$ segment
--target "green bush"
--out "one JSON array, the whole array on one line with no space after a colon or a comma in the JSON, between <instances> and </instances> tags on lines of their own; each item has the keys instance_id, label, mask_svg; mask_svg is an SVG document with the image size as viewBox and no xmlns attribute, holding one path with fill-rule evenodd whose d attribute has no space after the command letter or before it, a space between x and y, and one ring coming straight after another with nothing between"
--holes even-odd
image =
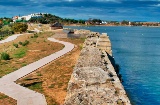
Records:
<instances>
[{"instance_id":1,"label":"green bush","mask_svg":"<svg viewBox=\"0 0 160 105\"><path fill-rule=\"evenodd\" d=\"M13 43L13 47L14 45L17 49L18 48L18 44Z\"/></svg>"},{"instance_id":2,"label":"green bush","mask_svg":"<svg viewBox=\"0 0 160 105\"><path fill-rule=\"evenodd\" d=\"M28 27L29 26L25 23L14 23L12 26L12 30L15 32L20 32L21 33L27 31Z\"/></svg>"},{"instance_id":3,"label":"green bush","mask_svg":"<svg viewBox=\"0 0 160 105\"><path fill-rule=\"evenodd\" d=\"M5 53L7 52L2 52L1 55L1 59L4 60L10 60L10 58L9 54Z\"/></svg>"},{"instance_id":4,"label":"green bush","mask_svg":"<svg viewBox=\"0 0 160 105\"><path fill-rule=\"evenodd\" d=\"M25 46L29 44L29 41L28 40L24 40L26 41L22 43L22 46Z\"/></svg>"},{"instance_id":5,"label":"green bush","mask_svg":"<svg viewBox=\"0 0 160 105\"><path fill-rule=\"evenodd\" d=\"M2 36L1 38L0 36L0 40L3 40Z\"/></svg>"},{"instance_id":6,"label":"green bush","mask_svg":"<svg viewBox=\"0 0 160 105\"><path fill-rule=\"evenodd\" d=\"M19 45L25 46L29 44L29 42L30 41L26 40L23 42L19 42Z\"/></svg>"},{"instance_id":7,"label":"green bush","mask_svg":"<svg viewBox=\"0 0 160 105\"><path fill-rule=\"evenodd\" d=\"M19 45L22 45L22 42L19 42Z\"/></svg>"}]
</instances>

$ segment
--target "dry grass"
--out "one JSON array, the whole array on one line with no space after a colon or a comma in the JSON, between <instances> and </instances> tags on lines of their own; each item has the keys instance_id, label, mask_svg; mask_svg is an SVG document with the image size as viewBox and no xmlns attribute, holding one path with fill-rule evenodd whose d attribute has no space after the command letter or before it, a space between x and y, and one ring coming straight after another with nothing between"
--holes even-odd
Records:
<instances>
[{"instance_id":1,"label":"dry grass","mask_svg":"<svg viewBox=\"0 0 160 105\"><path fill-rule=\"evenodd\" d=\"M20 68L26 65L35 61L39 60L39 59L51 54L62 49L63 47L63 45L61 44L51 42L47 40L48 37L54 34L52 33L42 33L38 35L38 38L31 38L32 34L23 36L21 36L17 39L15 41L0 45L0 53L3 52L7 52L11 56L11 60L6 61L4 60L0 60L0 77L1 77L9 73L19 69ZM13 43L17 43L17 45L19 41L23 42L28 39L29 43L27 46L21 46L20 44L18 48L15 48L13 45Z\"/></svg>"},{"instance_id":2,"label":"dry grass","mask_svg":"<svg viewBox=\"0 0 160 105\"><path fill-rule=\"evenodd\" d=\"M1 93L0 94L0 105L17 105L17 101Z\"/></svg>"},{"instance_id":3,"label":"dry grass","mask_svg":"<svg viewBox=\"0 0 160 105\"><path fill-rule=\"evenodd\" d=\"M34 30L34 28L36 28L41 31L43 31L46 30L44 31L50 30L50 25L48 24L41 24L39 27L39 24L34 24L30 23L32 24L28 24L28 30Z\"/></svg>"},{"instance_id":4,"label":"dry grass","mask_svg":"<svg viewBox=\"0 0 160 105\"><path fill-rule=\"evenodd\" d=\"M66 95L68 82L72 73L74 67L78 58L80 53L81 47L84 41L84 39L69 39L65 38L67 39L58 39L60 40L67 41L75 44L76 45L74 49L70 52L66 54L62 57L43 67L29 75L22 79L17 81L17 83L21 83L20 84L29 88L36 91L43 93L46 97L48 105L59 105L63 103ZM14 41L0 45L0 52L6 51L11 55L12 59L8 61L1 60L0 63L0 76L7 74L16 70L19 68L46 56L57 51L58 51L63 48L63 45L57 43L49 42L46 38L53 35L54 32L61 35L66 36L61 30L58 31L55 31L44 33L37 38L32 38L30 37L34 35L27 35L21 36L17 39ZM1 102L5 103L1 105L15 105L17 101L3 94L0 94L0 97L2 97L2 99L0 99L0 103ZM19 41L24 42L25 40L29 40L29 44L26 46L19 46L19 48L15 48L12 43L18 43ZM14 54L20 52L21 48L26 53L20 58L15 57Z\"/></svg>"},{"instance_id":5,"label":"dry grass","mask_svg":"<svg viewBox=\"0 0 160 105\"><path fill-rule=\"evenodd\" d=\"M53 35L55 33L51 32L45 32L40 34L39 34L37 38L32 38L30 37L34 35L32 34L27 34L23 36L21 36L15 40L14 41L3 44L0 45L0 53L5 51L6 52L11 56L11 60L6 61L4 60L0 60L0 77L1 77L16 70L17 70L22 67L28 65L28 64L36 61L42 58L60 50L63 48L63 45L58 43L54 43L47 40L47 38ZM13 45L13 43L18 43L19 41L23 42L28 39L29 43L27 46L22 46L20 44L18 48L15 48ZM8 97L0 99L0 102L4 100L12 100L11 98ZM22 53L23 55L19 57L15 56L15 54L21 55ZM0 94L0 97L6 97L2 94ZM5 105L11 105L7 103L6 103ZM14 103L14 101L12 105L16 105Z\"/></svg>"},{"instance_id":6,"label":"dry grass","mask_svg":"<svg viewBox=\"0 0 160 105\"><path fill-rule=\"evenodd\" d=\"M69 42L74 43L76 46L73 51L72 51L67 54L66 54L62 57L56 60L42 68L36 71L30 75L29 75L23 79L19 80L18 83L23 84L30 84L26 87L29 87L31 90L30 86L31 86L35 87L32 85L34 82L40 83L39 82L43 83L41 85L39 84L37 88L37 85L36 86L35 85L36 89L32 89L42 93L44 94L47 100L48 105L58 105L63 104L66 94L67 90L67 86L74 67L76 63L80 53L81 49L80 45L81 47L82 43L83 45L84 39L58 39L61 40ZM37 89L38 87L40 89ZM26 79L29 78L28 80Z\"/></svg>"}]
</instances>

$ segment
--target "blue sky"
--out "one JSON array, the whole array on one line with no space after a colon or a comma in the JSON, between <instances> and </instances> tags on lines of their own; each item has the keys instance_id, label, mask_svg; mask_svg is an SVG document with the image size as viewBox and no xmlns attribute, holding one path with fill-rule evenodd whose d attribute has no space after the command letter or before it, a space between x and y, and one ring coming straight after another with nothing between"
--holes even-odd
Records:
<instances>
[{"instance_id":1,"label":"blue sky","mask_svg":"<svg viewBox=\"0 0 160 105\"><path fill-rule=\"evenodd\" d=\"M124 20L135 21L159 21L160 23L160 0L111 0L1 0L0 3L0 17L12 17L20 14L21 15L27 15L33 13L40 13L38 12L45 13L50 13L65 18L84 19L92 18L96 18L104 20L109 20L120 21Z\"/></svg>"}]
</instances>

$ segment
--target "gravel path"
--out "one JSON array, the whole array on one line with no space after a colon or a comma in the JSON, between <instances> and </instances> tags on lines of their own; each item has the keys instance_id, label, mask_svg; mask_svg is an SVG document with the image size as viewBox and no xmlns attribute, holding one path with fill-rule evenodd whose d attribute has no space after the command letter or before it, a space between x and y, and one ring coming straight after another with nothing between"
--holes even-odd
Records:
<instances>
[{"instance_id":1,"label":"gravel path","mask_svg":"<svg viewBox=\"0 0 160 105\"><path fill-rule=\"evenodd\" d=\"M1 92L11 97L16 100L18 105L47 105L46 100L43 94L38 93L34 91L30 90L27 88L23 87L19 85L14 82L15 81L20 78L21 78L30 73L47 64L63 55L70 51L74 48L74 45L70 43L56 40L57 39L52 38L48 38L48 40L55 42L57 42L65 45L65 47L61 50L46 57L39 60L24 67L23 67L16 71L4 76L1 78L0 79L0 92ZM0 43L4 43L8 41L12 41L12 40L17 38L19 36L23 34L16 34L18 35L14 35L8 38L4 41L0 41Z\"/></svg>"}]
</instances>

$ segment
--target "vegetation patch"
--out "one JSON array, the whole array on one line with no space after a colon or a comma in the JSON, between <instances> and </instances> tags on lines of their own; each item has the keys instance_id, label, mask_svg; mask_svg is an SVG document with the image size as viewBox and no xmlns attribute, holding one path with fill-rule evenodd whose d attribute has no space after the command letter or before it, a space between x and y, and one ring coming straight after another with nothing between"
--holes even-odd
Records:
<instances>
[{"instance_id":1,"label":"vegetation patch","mask_svg":"<svg viewBox=\"0 0 160 105\"><path fill-rule=\"evenodd\" d=\"M13 57L17 58L21 58L25 56L27 51L27 48L26 47L22 47L18 49L17 49L13 56Z\"/></svg>"},{"instance_id":2,"label":"vegetation patch","mask_svg":"<svg viewBox=\"0 0 160 105\"><path fill-rule=\"evenodd\" d=\"M8 98L8 96L6 95L2 95L1 94L0 99Z\"/></svg>"},{"instance_id":3,"label":"vegetation patch","mask_svg":"<svg viewBox=\"0 0 160 105\"><path fill-rule=\"evenodd\" d=\"M75 49L68 53L64 56L62 57L42 68L41 68L38 70L27 76L23 79L19 81L16 82L19 84L24 84L22 83L28 84L26 83L31 82L33 83L39 81L37 80L42 81L42 90L41 88L37 89L38 88L31 88L35 90L33 91L42 92L45 96L47 101L47 105L59 105L63 104L67 91L68 83L70 79L72 72L73 69L76 63L80 53L81 49L79 45L83 45L81 44L85 41L81 39L58 39L64 41L73 43L73 44L77 45ZM25 80L28 78L32 78L30 77L34 78L38 78L40 79ZM46 52L45 50L44 52ZM42 74L44 75L41 75Z\"/></svg>"},{"instance_id":4,"label":"vegetation patch","mask_svg":"<svg viewBox=\"0 0 160 105\"><path fill-rule=\"evenodd\" d=\"M14 43L13 42L13 46L16 48L18 48L18 44Z\"/></svg>"},{"instance_id":5,"label":"vegetation patch","mask_svg":"<svg viewBox=\"0 0 160 105\"><path fill-rule=\"evenodd\" d=\"M19 42L20 45L25 46L29 44L29 42L30 41L26 40L23 42Z\"/></svg>"},{"instance_id":6,"label":"vegetation patch","mask_svg":"<svg viewBox=\"0 0 160 105\"><path fill-rule=\"evenodd\" d=\"M8 53L4 52L2 52L1 55L1 60L10 60L10 55Z\"/></svg>"},{"instance_id":7,"label":"vegetation patch","mask_svg":"<svg viewBox=\"0 0 160 105\"><path fill-rule=\"evenodd\" d=\"M27 31L28 27L29 26L25 23L14 23L11 28L13 28L11 29L15 32L17 32L21 33Z\"/></svg>"},{"instance_id":8,"label":"vegetation patch","mask_svg":"<svg viewBox=\"0 0 160 105\"><path fill-rule=\"evenodd\" d=\"M17 101L13 99L8 96L1 93L0 94L0 105L17 105Z\"/></svg>"},{"instance_id":9,"label":"vegetation patch","mask_svg":"<svg viewBox=\"0 0 160 105\"><path fill-rule=\"evenodd\" d=\"M43 91L42 86L42 82L35 82L29 85L24 86L27 87L32 90L37 90L38 92L42 92Z\"/></svg>"}]
</instances>

